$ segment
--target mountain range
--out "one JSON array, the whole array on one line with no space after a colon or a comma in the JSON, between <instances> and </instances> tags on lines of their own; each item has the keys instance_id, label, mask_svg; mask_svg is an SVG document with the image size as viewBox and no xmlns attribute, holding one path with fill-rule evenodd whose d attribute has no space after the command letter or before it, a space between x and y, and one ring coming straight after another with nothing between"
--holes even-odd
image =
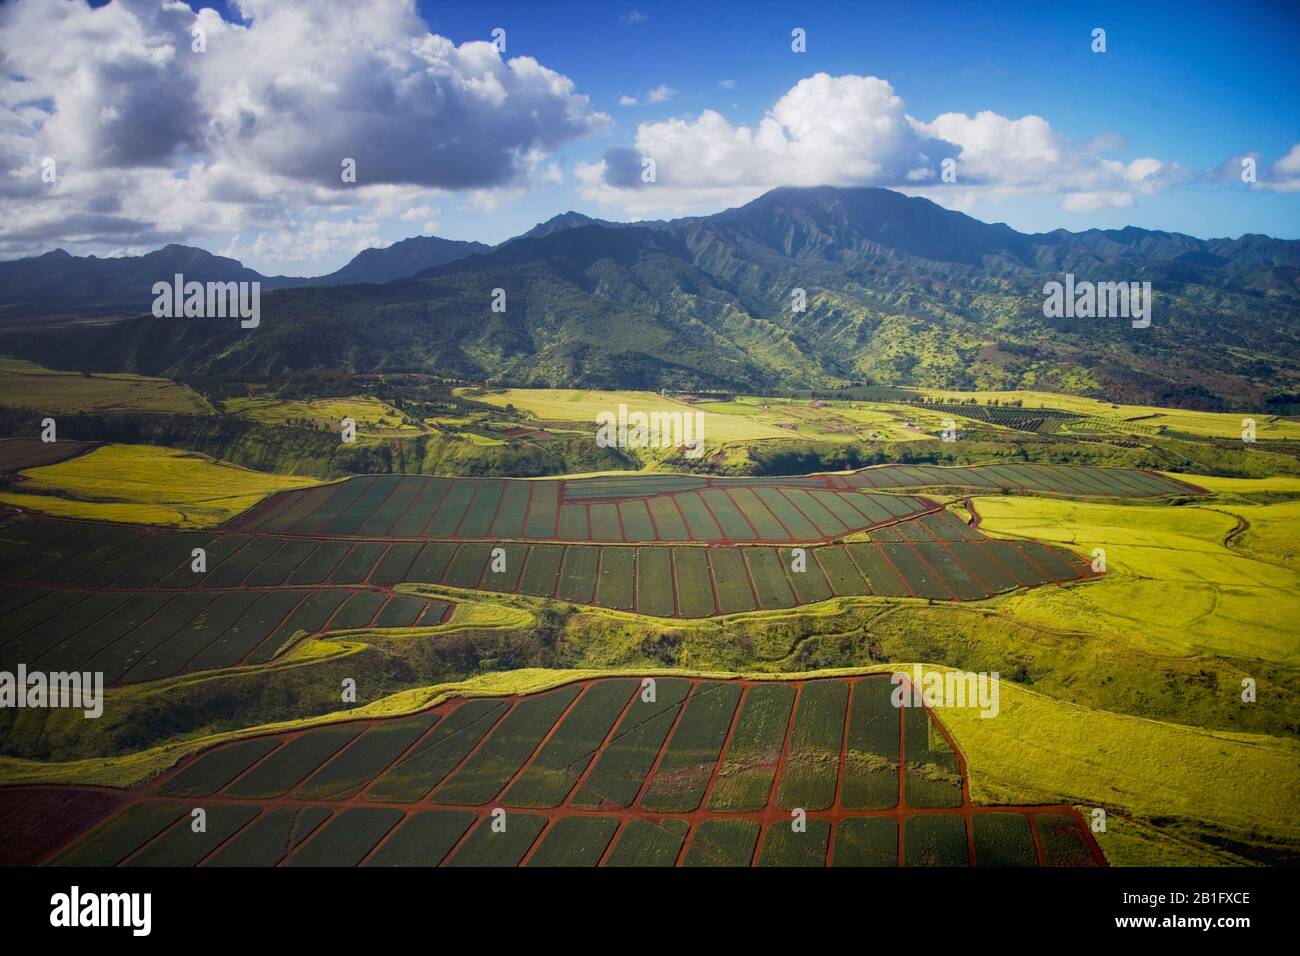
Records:
<instances>
[{"instance_id":1,"label":"mountain range","mask_svg":"<svg viewBox=\"0 0 1300 956\"><path fill-rule=\"evenodd\" d=\"M1280 411L1300 407L1296 312L1300 302L1300 242L1255 235L1210 240L1135 228L1025 234L883 188L778 188L743 206L710 216L651 223L614 223L568 212L496 247L421 236L361 253L339 272L316 278L261 277L235 261L178 245L132 259L77 258L60 251L0 264L0 317L23 326L0 337L0 351L57 367L172 375L274 376L297 368L338 368L355 372L417 369L494 382L565 387L776 389L829 388L853 383L918 385L930 388L1042 388L1145 404ZM195 280L261 279L262 323L252 330L227 320L132 317L113 323L32 328L49 317L147 311L151 284L178 271ZM1134 328L1126 318L1048 318L1043 287L1068 275L1076 282L1151 282L1155 307L1150 328Z\"/></svg>"}]
</instances>

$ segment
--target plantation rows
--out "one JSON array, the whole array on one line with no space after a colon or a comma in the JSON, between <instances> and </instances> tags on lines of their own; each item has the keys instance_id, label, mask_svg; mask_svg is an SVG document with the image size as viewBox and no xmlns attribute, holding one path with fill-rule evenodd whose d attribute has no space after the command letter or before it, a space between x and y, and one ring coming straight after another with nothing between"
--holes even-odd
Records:
<instances>
[{"instance_id":1,"label":"plantation rows","mask_svg":"<svg viewBox=\"0 0 1300 956\"><path fill-rule=\"evenodd\" d=\"M1039 543L987 539L946 511L873 530L874 541L806 548L800 564L793 548L528 544L524 543L340 541L231 533L157 532L121 526L31 518L15 519L4 526L0 554L0 578L15 586L17 600L23 584L55 584L76 588L187 590L189 602L203 608L210 599L203 589L278 589L278 597L264 596L271 603L290 601L295 589L326 586L386 588L405 582L511 592L663 617L696 617L793 607L837 597L874 595L969 601L1016 588L1088 577L1088 566L1068 551ZM192 570L192 548L206 549L206 572ZM323 608L331 599L325 594L313 597L313 607ZM396 608L379 619L406 619ZM7 623L6 604L0 603L0 623ZM359 605L382 596L352 598ZM347 613L349 622L365 615Z\"/></svg>"},{"instance_id":2,"label":"plantation rows","mask_svg":"<svg viewBox=\"0 0 1300 956\"><path fill-rule=\"evenodd\" d=\"M1023 431L1035 432L1041 430L1050 430L1050 424L1062 420L1068 421L1078 418L1077 414L1056 409L1036 409L1011 406L973 405L942 403L926 403L921 406L930 411L948 415L953 415Z\"/></svg>"},{"instance_id":3,"label":"plantation rows","mask_svg":"<svg viewBox=\"0 0 1300 956\"><path fill-rule=\"evenodd\" d=\"M278 493L226 525L229 530L326 536L472 540L550 540L610 542L819 542L937 509L933 503L919 497L829 490L824 479L813 480L821 487L802 487L783 479L780 484L759 481L693 490L668 490L677 476L644 477L618 488L641 488L643 496L617 500L586 500L592 495L576 481L481 478L448 479L417 476L362 476L334 484ZM687 479L692 486L705 479Z\"/></svg>"},{"instance_id":4,"label":"plantation rows","mask_svg":"<svg viewBox=\"0 0 1300 956\"><path fill-rule=\"evenodd\" d=\"M75 457L98 447L92 443L65 441L45 443L37 439L26 439L16 438L0 440L0 474L6 474L24 469L52 464Z\"/></svg>"},{"instance_id":5,"label":"plantation rows","mask_svg":"<svg viewBox=\"0 0 1300 956\"><path fill-rule=\"evenodd\" d=\"M1097 863L1100 857L1069 807L975 809L966 794L964 763L941 726L926 709L893 707L891 681L883 675L789 683L657 678L652 688L634 678L605 678L519 698L482 698L453 702L411 717L337 725L221 745L197 756L128 800L108 821L51 858L63 865L668 865L1020 865ZM194 833L190 813L197 806L207 811L207 833ZM806 829L796 833L791 824L793 808L806 811Z\"/></svg>"},{"instance_id":6,"label":"plantation rows","mask_svg":"<svg viewBox=\"0 0 1300 956\"><path fill-rule=\"evenodd\" d=\"M924 465L888 465L865 469L851 474L830 476L833 487L879 489L890 488L956 487L976 491L1010 490L1089 497L1144 498L1175 494L1204 493L1199 488L1152 472L1081 465L1000 464L959 467Z\"/></svg>"},{"instance_id":7,"label":"plantation rows","mask_svg":"<svg viewBox=\"0 0 1300 956\"><path fill-rule=\"evenodd\" d=\"M196 671L267 662L303 635L350 628L428 626L442 622L449 613L449 603L374 590L285 588L219 592L87 591L35 587L6 587L0 594L0 670L11 672L24 663L29 671L63 671L102 672L106 684L143 682Z\"/></svg>"}]
</instances>

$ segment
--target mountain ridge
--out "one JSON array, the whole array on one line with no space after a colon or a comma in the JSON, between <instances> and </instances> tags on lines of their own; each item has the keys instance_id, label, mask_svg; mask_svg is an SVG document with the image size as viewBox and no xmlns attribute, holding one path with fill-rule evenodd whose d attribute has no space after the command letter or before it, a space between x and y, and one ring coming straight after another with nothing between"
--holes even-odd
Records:
<instances>
[{"instance_id":1,"label":"mountain ridge","mask_svg":"<svg viewBox=\"0 0 1300 956\"><path fill-rule=\"evenodd\" d=\"M417 368L478 380L571 387L772 389L831 388L852 383L909 384L933 388L1046 388L1148 404L1283 406L1296 400L1300 349L1294 317L1300 304L1300 241L1248 237L1214 240L1136 229L1026 234L887 189L781 188L722 214L652 223L610 225L579 214L564 214L510 241L382 284L288 287L263 293L261 329L249 336L215 322L129 319L106 330L82 329L53 334L10 333L0 350L63 366L169 374L277 375L296 368L335 367L353 371ZM1152 328L1140 335L1123 319L1048 319L1043 312L1043 285L1068 273L1083 281L1152 282L1157 304ZM505 290L506 312L490 308L497 289ZM790 308L800 288L807 303L803 313Z\"/></svg>"}]
</instances>

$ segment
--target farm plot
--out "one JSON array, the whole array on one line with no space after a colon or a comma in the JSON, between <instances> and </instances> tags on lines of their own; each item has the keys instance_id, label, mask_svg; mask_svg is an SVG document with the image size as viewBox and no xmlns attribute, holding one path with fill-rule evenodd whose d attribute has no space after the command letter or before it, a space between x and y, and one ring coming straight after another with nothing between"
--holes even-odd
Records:
<instances>
[{"instance_id":1,"label":"farm plot","mask_svg":"<svg viewBox=\"0 0 1300 956\"><path fill-rule=\"evenodd\" d=\"M648 699L650 687L633 699L633 703L623 716L613 737L602 750L586 780L579 787L573 799L574 806L596 808L629 806L635 801L656 758L681 710L682 703L691 689L691 682L675 678L663 678L655 681L652 697Z\"/></svg>"},{"instance_id":2,"label":"farm plot","mask_svg":"<svg viewBox=\"0 0 1300 956\"><path fill-rule=\"evenodd\" d=\"M798 696L794 721L789 732L785 762L775 803L782 809L824 810L834 802L845 726L845 712L851 685L845 681L812 681L803 685Z\"/></svg>"},{"instance_id":3,"label":"farm plot","mask_svg":"<svg viewBox=\"0 0 1300 956\"><path fill-rule=\"evenodd\" d=\"M899 834L898 821L892 817L884 816L850 818L840 821L836 827L833 850L833 865L839 867L892 867L898 865Z\"/></svg>"},{"instance_id":4,"label":"farm plot","mask_svg":"<svg viewBox=\"0 0 1300 956\"><path fill-rule=\"evenodd\" d=\"M556 730L542 746L530 764L511 786L503 799L512 806L544 808L558 806L573 788L626 708L630 705L637 681L611 679L593 684L585 688L580 699Z\"/></svg>"},{"instance_id":5,"label":"farm plot","mask_svg":"<svg viewBox=\"0 0 1300 956\"><path fill-rule=\"evenodd\" d=\"M21 653L27 662L58 647L61 661L75 648L89 646L105 654L115 678L135 683L184 671L271 661L295 636L345 628L421 626L441 620L446 607L381 593L406 582L524 594L663 617L694 618L788 608L837 596L917 597L933 600L978 600L1010 589L1093 577L1084 559L1058 546L1027 540L989 540L948 513L924 513L872 531L877 540L783 548L762 545L554 544L517 541L320 540L242 532L148 534L120 526L19 517L8 522L0 548L0 582L15 590L13 603L0 603L0 623L8 637L0 646L0 661ZM119 617L147 607L149 624L133 619L130 637L121 632L105 643ZM40 590L46 584L76 589L66 600ZM161 608L145 599L164 590L175 596ZM196 569L195 553L205 556L206 568ZM760 485L755 494L777 489ZM98 619L109 629L91 628Z\"/></svg>"},{"instance_id":6,"label":"farm plot","mask_svg":"<svg viewBox=\"0 0 1300 956\"><path fill-rule=\"evenodd\" d=\"M44 442L38 439L16 438L0 440L0 474L6 474L24 469L52 464L83 454L98 446L94 443L70 441Z\"/></svg>"},{"instance_id":7,"label":"farm plot","mask_svg":"<svg viewBox=\"0 0 1300 956\"><path fill-rule=\"evenodd\" d=\"M652 811L690 812L699 806L725 741L742 689L739 684L708 683L697 685L686 704L685 710L658 764L641 801L641 806Z\"/></svg>"},{"instance_id":8,"label":"farm plot","mask_svg":"<svg viewBox=\"0 0 1300 956\"><path fill-rule=\"evenodd\" d=\"M230 742L204 751L140 789L88 807L79 826L53 829L36 861L80 865L503 866L775 866L1096 865L1105 863L1076 811L1066 806L984 808L972 805L965 784L966 766L929 710L891 706L891 681L883 675L792 682L618 677L579 681L530 696L452 701L411 716L351 722ZM0 820L30 805L29 790L0 790ZM197 803L208 813L208 833L194 835L186 821ZM58 799L75 803L93 792L66 788Z\"/></svg>"},{"instance_id":9,"label":"farm plot","mask_svg":"<svg viewBox=\"0 0 1300 956\"><path fill-rule=\"evenodd\" d=\"M834 487L824 477L748 480L710 479L663 475L600 479L565 479L433 478L421 476L358 476L338 483L277 493L227 523L224 530L319 537L432 538L459 540L551 540L620 543L654 542L817 542L937 510L936 504L916 496L861 493L848 484Z\"/></svg>"},{"instance_id":10,"label":"farm plot","mask_svg":"<svg viewBox=\"0 0 1300 956\"><path fill-rule=\"evenodd\" d=\"M772 683L756 685L746 689L744 702L710 797L709 809L719 811L757 811L766 806L779 763L796 694L793 685Z\"/></svg>"},{"instance_id":11,"label":"farm plot","mask_svg":"<svg viewBox=\"0 0 1300 956\"><path fill-rule=\"evenodd\" d=\"M445 602L345 588L316 589L283 588L183 593L59 590L32 588L6 593L13 600L0 607L0 669L14 670L21 663L33 670L103 671L105 683L139 683L191 672L269 661L306 634L366 625L407 626L422 618L437 624L449 607Z\"/></svg>"},{"instance_id":12,"label":"farm plot","mask_svg":"<svg viewBox=\"0 0 1300 956\"><path fill-rule=\"evenodd\" d=\"M965 784L959 759L930 711L919 706L902 709L904 729L904 751L907 767L905 778L905 800L910 807L960 807Z\"/></svg>"},{"instance_id":13,"label":"farm plot","mask_svg":"<svg viewBox=\"0 0 1300 956\"><path fill-rule=\"evenodd\" d=\"M1130 469L1075 465L1048 465L1017 463L1005 465L976 465L959 468L930 465L886 465L867 468L843 477L850 486L860 488L904 488L953 487L976 491L1017 491L1078 496L1136 498L1205 493L1200 488L1160 474Z\"/></svg>"},{"instance_id":14,"label":"farm plot","mask_svg":"<svg viewBox=\"0 0 1300 956\"><path fill-rule=\"evenodd\" d=\"M120 804L117 797L106 792L59 787L42 788L30 787L0 791L0 866L23 866L33 864L47 857L55 849L78 837L111 813Z\"/></svg>"},{"instance_id":15,"label":"farm plot","mask_svg":"<svg viewBox=\"0 0 1300 956\"><path fill-rule=\"evenodd\" d=\"M865 680L854 683L847 731L840 797L841 804L847 809L884 810L898 805L899 750L900 738L898 713L891 700L892 688L891 683L881 680Z\"/></svg>"},{"instance_id":16,"label":"farm plot","mask_svg":"<svg viewBox=\"0 0 1300 956\"><path fill-rule=\"evenodd\" d=\"M689 824L686 820L670 818L659 819L638 817L628 821L621 830L611 851L604 861L604 866L625 867L668 867L674 865L689 830Z\"/></svg>"},{"instance_id":17,"label":"farm plot","mask_svg":"<svg viewBox=\"0 0 1300 956\"><path fill-rule=\"evenodd\" d=\"M824 867L831 831L831 822L824 819L812 819L806 821L804 829L795 830L791 823L783 821L770 824L766 828L758 862L759 867Z\"/></svg>"},{"instance_id":18,"label":"farm plot","mask_svg":"<svg viewBox=\"0 0 1300 956\"><path fill-rule=\"evenodd\" d=\"M465 763L435 790L431 798L434 803L456 805L482 805L496 797L516 775L556 722L577 696L580 687L572 686L519 701L494 729L488 740L473 753Z\"/></svg>"}]
</instances>

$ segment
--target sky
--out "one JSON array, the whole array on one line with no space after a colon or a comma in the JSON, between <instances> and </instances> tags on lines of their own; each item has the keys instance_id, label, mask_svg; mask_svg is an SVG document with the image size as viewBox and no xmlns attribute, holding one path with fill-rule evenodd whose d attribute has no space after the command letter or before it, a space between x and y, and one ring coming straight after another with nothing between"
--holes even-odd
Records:
<instances>
[{"instance_id":1,"label":"sky","mask_svg":"<svg viewBox=\"0 0 1300 956\"><path fill-rule=\"evenodd\" d=\"M76 254L136 255L173 241L229 255L266 274L314 275L336 270L360 250L419 234L497 243L567 209L619 220L707 214L740 205L780 185L884 186L1027 232L1135 226L1213 237L1256 233L1300 239L1300 108L1294 92L1300 59L1300 4L1249 0L1218 3L818 2L511 2L435 3L422 0L191 0L13 0L0 6L0 259L64 248Z\"/></svg>"}]
</instances>

